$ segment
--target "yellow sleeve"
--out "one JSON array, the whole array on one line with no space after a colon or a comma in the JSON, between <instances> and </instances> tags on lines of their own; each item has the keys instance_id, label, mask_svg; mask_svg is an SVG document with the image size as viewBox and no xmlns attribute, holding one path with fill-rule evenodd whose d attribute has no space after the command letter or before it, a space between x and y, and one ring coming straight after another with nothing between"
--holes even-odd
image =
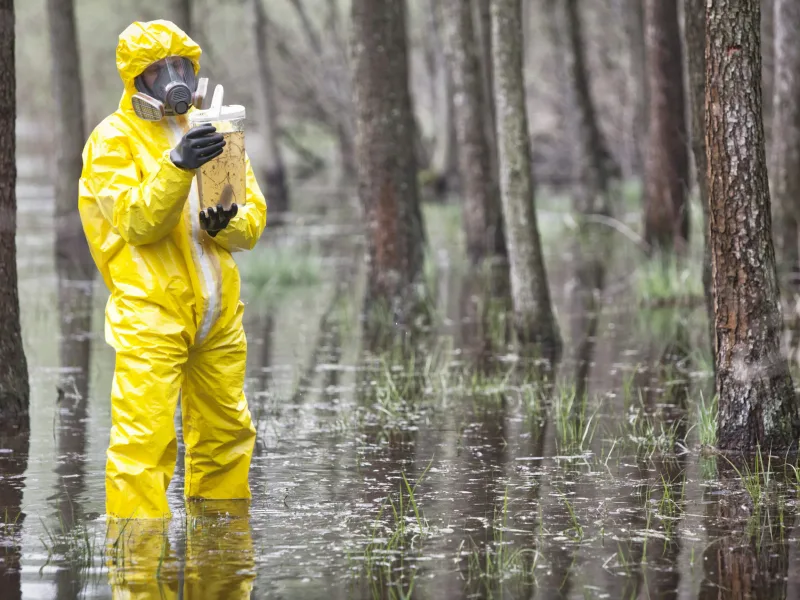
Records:
<instances>
[{"instance_id":1,"label":"yellow sleeve","mask_svg":"<svg viewBox=\"0 0 800 600\"><path fill-rule=\"evenodd\" d=\"M134 246L154 243L166 236L179 222L185 201L189 194L194 172L181 169L171 162L168 149L160 156L158 166L149 177L142 181L131 151L129 137L112 127L102 127L95 131L88 143L84 153L85 160L82 180L90 194L94 197L102 215L126 243Z\"/></svg>"},{"instance_id":2,"label":"yellow sleeve","mask_svg":"<svg viewBox=\"0 0 800 600\"><path fill-rule=\"evenodd\" d=\"M248 156L246 162L246 202L244 206L239 206L237 216L231 220L227 227L211 239L230 252L250 250L255 246L265 228L267 216L267 207L266 200L257 182Z\"/></svg>"}]
</instances>

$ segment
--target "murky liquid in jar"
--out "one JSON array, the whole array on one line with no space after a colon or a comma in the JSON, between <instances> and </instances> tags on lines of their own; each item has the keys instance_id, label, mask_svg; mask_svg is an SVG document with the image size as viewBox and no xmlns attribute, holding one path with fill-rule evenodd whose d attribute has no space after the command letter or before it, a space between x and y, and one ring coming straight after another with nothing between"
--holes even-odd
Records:
<instances>
[{"instance_id":1,"label":"murky liquid in jar","mask_svg":"<svg viewBox=\"0 0 800 600\"><path fill-rule=\"evenodd\" d=\"M221 155L203 165L197 177L199 194L202 206L206 208L219 204L228 209L233 202L241 206L245 204L246 187L245 182L246 177L245 166L245 143L243 130L223 133L226 144Z\"/></svg>"}]
</instances>

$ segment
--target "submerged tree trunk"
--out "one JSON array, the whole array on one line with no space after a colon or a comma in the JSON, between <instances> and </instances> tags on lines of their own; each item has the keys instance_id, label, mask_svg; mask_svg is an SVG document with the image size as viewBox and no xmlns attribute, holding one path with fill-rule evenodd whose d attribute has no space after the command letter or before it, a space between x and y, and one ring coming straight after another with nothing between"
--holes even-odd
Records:
<instances>
[{"instance_id":1,"label":"submerged tree trunk","mask_svg":"<svg viewBox=\"0 0 800 600\"><path fill-rule=\"evenodd\" d=\"M494 206L499 203L491 162L486 120L490 118L482 83L481 70L469 3L462 0L446 0L443 4L443 21L445 33L445 46L450 70L452 74L457 138L459 146L459 159L464 199L464 220L468 258L472 264L478 264L493 253L497 227L501 216Z\"/></svg>"},{"instance_id":2,"label":"submerged tree trunk","mask_svg":"<svg viewBox=\"0 0 800 600\"><path fill-rule=\"evenodd\" d=\"M610 210L608 194L608 175L605 162L607 154L606 145L599 127L593 98L591 93L584 54L584 44L578 0L566 0L567 62L578 112L578 144L580 156L581 189L579 193L578 210L585 215L598 211L604 214L609 214Z\"/></svg>"},{"instance_id":3,"label":"submerged tree trunk","mask_svg":"<svg viewBox=\"0 0 800 600\"><path fill-rule=\"evenodd\" d=\"M645 160L645 197L644 224L645 240L653 246L667 250L683 250L688 239L689 229L689 213L686 197L689 175L682 55L678 10L678 0L645 0L645 9L648 77L649 115L648 137Z\"/></svg>"},{"instance_id":4,"label":"submerged tree trunk","mask_svg":"<svg viewBox=\"0 0 800 600\"><path fill-rule=\"evenodd\" d=\"M4 423L27 429L29 425L28 411L30 394L26 360L23 347L21 332L16 259L16 162L16 138L15 134L16 102L14 4L13 0L0 0L0 414Z\"/></svg>"},{"instance_id":5,"label":"submerged tree trunk","mask_svg":"<svg viewBox=\"0 0 800 600\"><path fill-rule=\"evenodd\" d=\"M393 0L354 0L352 4L354 97L357 121L356 150L360 198L366 214L368 254L367 316L378 314L373 309L382 304L397 324L408 325L420 299L421 281L424 253L424 236L417 184L417 168L414 150L414 116L409 88L404 3Z\"/></svg>"},{"instance_id":6,"label":"submerged tree trunk","mask_svg":"<svg viewBox=\"0 0 800 600\"><path fill-rule=\"evenodd\" d=\"M30 439L30 430L20 430L6 429L5 414L1 422L5 427L0 428L0 447L6 450L0 457L0 507L4 507L0 514L0 526L3 532L3 548L0 560L0 588L4 600L22 600L22 572L23 528L27 516L24 511L23 494L25 487L25 475L29 461ZM5 33L2 26L3 13L5 0L0 0L0 32ZM4 66L0 57L0 69Z\"/></svg>"},{"instance_id":7,"label":"submerged tree trunk","mask_svg":"<svg viewBox=\"0 0 800 600\"><path fill-rule=\"evenodd\" d=\"M718 444L722 449L752 451L759 445L766 450L785 450L794 444L800 432L795 395L787 363L780 350L782 322L771 232L770 199L768 186L761 107L759 0L715 0L707 4L706 23L706 148L708 161L713 287L716 324L716 385L719 403Z\"/></svg>"},{"instance_id":8,"label":"submerged tree trunk","mask_svg":"<svg viewBox=\"0 0 800 600\"><path fill-rule=\"evenodd\" d=\"M266 139L266 151L264 174L270 202L270 210L278 214L286 212L290 209L289 191L284 163L281 149L278 139L278 130L279 117L271 66L270 61L270 41L266 15L262 0L252 0L254 12L253 24L258 58L258 66L261 89L261 97L264 132Z\"/></svg>"},{"instance_id":9,"label":"submerged tree trunk","mask_svg":"<svg viewBox=\"0 0 800 600\"><path fill-rule=\"evenodd\" d=\"M704 248L702 277L709 327L709 337L712 353L714 349L714 313L711 286L711 257L709 237L709 226L705 134L705 118L704 114L705 94L705 0L685 0L684 10L689 92L691 115L691 140L696 172L698 193L702 209Z\"/></svg>"},{"instance_id":10,"label":"submerged tree trunk","mask_svg":"<svg viewBox=\"0 0 800 600\"><path fill-rule=\"evenodd\" d=\"M517 336L521 344L540 346L546 355L553 359L560 354L561 340L553 313L536 217L530 146L523 74L523 42L520 0L492 0L492 36L495 79L494 83L496 104L498 111L498 141L501 191L504 221L509 242L509 258L512 299Z\"/></svg>"},{"instance_id":11,"label":"submerged tree trunk","mask_svg":"<svg viewBox=\"0 0 800 600\"><path fill-rule=\"evenodd\" d=\"M793 0L775 0L775 65L773 112L773 127L771 144L770 179L776 218L776 240L778 248L779 265L796 276L800 270L800 248L798 242L798 204L800 200L800 45L797 40L800 33L800 4ZM769 104L770 98L765 96L764 103Z\"/></svg>"}]
</instances>

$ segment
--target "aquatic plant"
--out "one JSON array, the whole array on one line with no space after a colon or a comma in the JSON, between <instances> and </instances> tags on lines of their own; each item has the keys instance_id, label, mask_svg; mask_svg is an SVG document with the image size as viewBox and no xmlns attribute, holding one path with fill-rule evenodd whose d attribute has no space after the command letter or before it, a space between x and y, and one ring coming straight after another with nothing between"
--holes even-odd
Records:
<instances>
[{"instance_id":1,"label":"aquatic plant","mask_svg":"<svg viewBox=\"0 0 800 600\"><path fill-rule=\"evenodd\" d=\"M584 451L592 441L597 424L595 419L596 413L587 417L587 398L585 394L578 397L574 383L559 385L555 391L551 407L556 425L557 437L560 452L569 451Z\"/></svg>"},{"instance_id":2,"label":"aquatic plant","mask_svg":"<svg viewBox=\"0 0 800 600\"><path fill-rule=\"evenodd\" d=\"M701 391L699 401L697 405L697 424L699 441L703 447L712 447L716 445L717 437L717 415L718 409L717 400L718 398L716 394L712 397L711 401L707 403L704 396Z\"/></svg>"},{"instance_id":3,"label":"aquatic plant","mask_svg":"<svg viewBox=\"0 0 800 600\"><path fill-rule=\"evenodd\" d=\"M508 504L508 489L506 486L500 515L495 508L491 526L494 537L490 543L479 545L470 539L470 550L466 553L467 569L467 578L466 585L479 588L483 592L482 597L494 598L496 593L502 597L502 586L505 582L528 587L536 585L535 571L539 557L538 550L531 548L514 548L507 538L509 509ZM465 556L464 542L461 543L460 553Z\"/></svg>"},{"instance_id":4,"label":"aquatic plant","mask_svg":"<svg viewBox=\"0 0 800 600\"><path fill-rule=\"evenodd\" d=\"M412 487L403 471L397 494L388 495L381 505L372 525L368 541L359 560L361 564L356 573L357 579L367 581L375 599L384 597L383 591L388 591L391 597L408 598L412 596L415 583L415 569L413 565L414 558L420 554L429 527L417 502L416 495L417 488L426 475L432 463L432 459ZM354 562L354 557L350 555L350 561Z\"/></svg>"}]
</instances>

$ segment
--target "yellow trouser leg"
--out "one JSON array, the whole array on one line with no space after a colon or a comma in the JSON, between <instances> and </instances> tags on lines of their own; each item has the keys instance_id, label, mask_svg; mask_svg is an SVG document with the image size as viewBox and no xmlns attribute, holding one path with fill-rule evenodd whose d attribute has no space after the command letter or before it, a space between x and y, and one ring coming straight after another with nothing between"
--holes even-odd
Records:
<instances>
[{"instance_id":1,"label":"yellow trouser leg","mask_svg":"<svg viewBox=\"0 0 800 600\"><path fill-rule=\"evenodd\" d=\"M169 335L170 329L178 330L172 323L161 327L157 324L147 324L147 328L123 327L111 331L117 353L115 371L111 397L112 407L112 427L106 467L106 507L109 518L161 518L170 516L166 495L166 490L174 471L177 449L176 437L173 420L179 394L182 370L187 352L182 335ZM135 316L126 316L126 324L132 322Z\"/></svg>"},{"instance_id":2,"label":"yellow trouser leg","mask_svg":"<svg viewBox=\"0 0 800 600\"><path fill-rule=\"evenodd\" d=\"M187 498L220 499L250 499L248 477L251 458L256 435L243 391L246 362L246 338L242 327L240 311L234 321L218 331L214 331L200 347L191 350L185 373L182 402L184 440L186 445L185 494Z\"/></svg>"}]
</instances>

